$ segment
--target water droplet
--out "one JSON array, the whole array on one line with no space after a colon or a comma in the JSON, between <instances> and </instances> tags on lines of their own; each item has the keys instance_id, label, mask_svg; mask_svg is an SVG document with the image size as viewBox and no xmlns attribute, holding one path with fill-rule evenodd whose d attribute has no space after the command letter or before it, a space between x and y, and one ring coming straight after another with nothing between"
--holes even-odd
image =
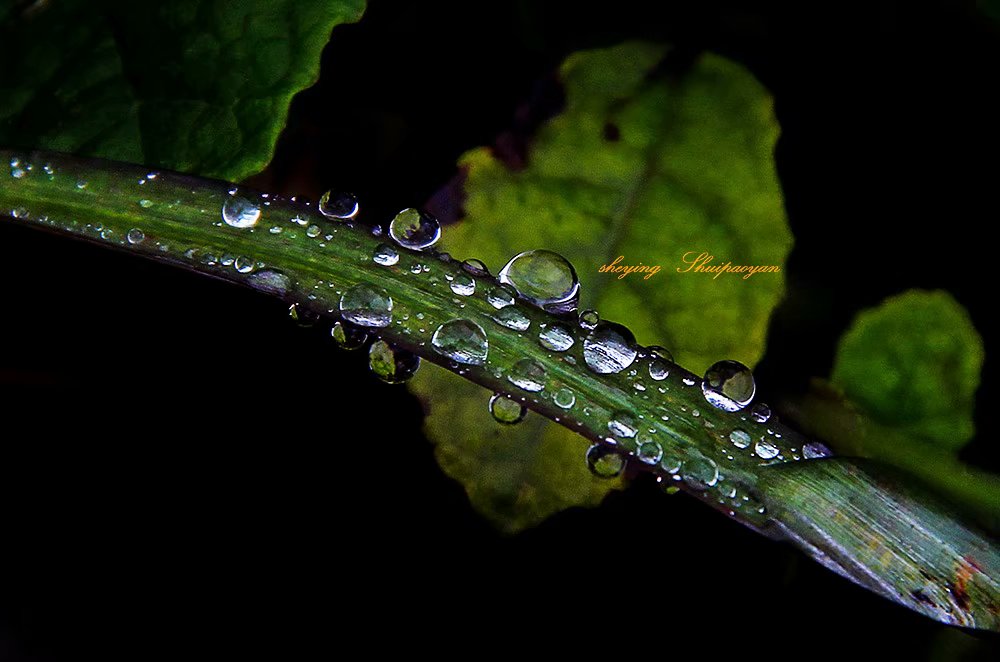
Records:
<instances>
[{"instance_id":1,"label":"water droplet","mask_svg":"<svg viewBox=\"0 0 1000 662\"><path fill-rule=\"evenodd\" d=\"M29 214L28 210L22 207L18 207L11 210L10 214L13 218L20 219L24 219L28 218Z\"/></svg>"},{"instance_id":2,"label":"water droplet","mask_svg":"<svg viewBox=\"0 0 1000 662\"><path fill-rule=\"evenodd\" d=\"M76 188L80 190L83 190L87 188L88 184L89 183L85 180L80 179L76 183Z\"/></svg>"},{"instance_id":3,"label":"water droplet","mask_svg":"<svg viewBox=\"0 0 1000 662\"><path fill-rule=\"evenodd\" d=\"M346 290L340 300L339 308L342 315L346 320L361 326L378 328L388 326L392 318L393 301L386 290L366 283L360 283Z\"/></svg>"},{"instance_id":4,"label":"water droplet","mask_svg":"<svg viewBox=\"0 0 1000 662\"><path fill-rule=\"evenodd\" d=\"M767 460L775 458L780 453L780 449L775 445L766 439L760 439L755 445L754 450L757 456L763 459Z\"/></svg>"},{"instance_id":5,"label":"water droplet","mask_svg":"<svg viewBox=\"0 0 1000 662\"><path fill-rule=\"evenodd\" d=\"M327 191L320 198L317 207L321 214L329 218L341 220L345 220L354 218L360 210L360 206L357 197L350 193Z\"/></svg>"},{"instance_id":6,"label":"water droplet","mask_svg":"<svg viewBox=\"0 0 1000 662\"><path fill-rule=\"evenodd\" d=\"M283 230L284 229L280 226L272 226L268 231L272 234L281 234Z\"/></svg>"},{"instance_id":7,"label":"water droplet","mask_svg":"<svg viewBox=\"0 0 1000 662\"><path fill-rule=\"evenodd\" d=\"M126 238L129 244L135 245L140 244L145 240L145 236L143 231L137 228L131 228L127 233Z\"/></svg>"},{"instance_id":8,"label":"water droplet","mask_svg":"<svg viewBox=\"0 0 1000 662\"><path fill-rule=\"evenodd\" d=\"M254 264L252 259L245 256L238 256L233 263L234 268L240 273L250 273L254 268Z\"/></svg>"},{"instance_id":9,"label":"water droplet","mask_svg":"<svg viewBox=\"0 0 1000 662\"><path fill-rule=\"evenodd\" d=\"M392 247L386 244L378 244L374 250L372 259L376 263L385 266L392 266L398 263L399 259L399 256L396 250Z\"/></svg>"},{"instance_id":10,"label":"water droplet","mask_svg":"<svg viewBox=\"0 0 1000 662\"><path fill-rule=\"evenodd\" d=\"M743 449L749 447L752 442L751 436L745 431L741 429L734 429L729 436L730 441L736 448Z\"/></svg>"},{"instance_id":11,"label":"water droplet","mask_svg":"<svg viewBox=\"0 0 1000 662\"><path fill-rule=\"evenodd\" d=\"M652 346L648 348L651 355L651 359L648 367L648 371L651 378L657 381L661 381L669 377L670 367L673 363L673 357L666 349L659 346Z\"/></svg>"},{"instance_id":12,"label":"water droplet","mask_svg":"<svg viewBox=\"0 0 1000 662\"><path fill-rule=\"evenodd\" d=\"M574 392L568 388L562 387L553 396L553 402L559 407L563 409L571 409L575 404L576 400Z\"/></svg>"},{"instance_id":13,"label":"water droplet","mask_svg":"<svg viewBox=\"0 0 1000 662\"><path fill-rule=\"evenodd\" d=\"M296 215L289 220L296 225L302 226L306 226L308 224L308 220L299 215Z\"/></svg>"},{"instance_id":14,"label":"water droplet","mask_svg":"<svg viewBox=\"0 0 1000 662\"><path fill-rule=\"evenodd\" d=\"M407 350L393 346L383 340L379 339L372 343L369 352L369 366L375 376L386 383L397 384L407 381L416 373L420 364L420 358Z\"/></svg>"},{"instance_id":15,"label":"water droplet","mask_svg":"<svg viewBox=\"0 0 1000 662\"><path fill-rule=\"evenodd\" d=\"M631 365L637 356L634 337L630 331L623 326L614 323L604 322L593 329L584 341L584 359L589 368L596 373L601 374L617 373Z\"/></svg>"},{"instance_id":16,"label":"water droplet","mask_svg":"<svg viewBox=\"0 0 1000 662\"><path fill-rule=\"evenodd\" d=\"M484 277L490 275L489 271L485 264L480 260L473 258L463 261L461 267L468 273L478 277Z\"/></svg>"},{"instance_id":17,"label":"water droplet","mask_svg":"<svg viewBox=\"0 0 1000 662\"><path fill-rule=\"evenodd\" d=\"M579 313L579 323L580 327L586 330L594 330L600 321L600 317L597 311L592 309L587 309Z\"/></svg>"},{"instance_id":18,"label":"water droplet","mask_svg":"<svg viewBox=\"0 0 1000 662\"><path fill-rule=\"evenodd\" d=\"M811 441L803 445L802 449L803 457L806 459L817 459L829 457L833 455L831 449L824 444L816 441Z\"/></svg>"},{"instance_id":19,"label":"water droplet","mask_svg":"<svg viewBox=\"0 0 1000 662\"><path fill-rule=\"evenodd\" d=\"M320 227L315 224L310 224L306 230L306 236L310 238L314 238L319 236L322 231Z\"/></svg>"},{"instance_id":20,"label":"water droplet","mask_svg":"<svg viewBox=\"0 0 1000 662\"><path fill-rule=\"evenodd\" d=\"M508 380L516 386L526 391L533 392L538 392L544 389L546 377L546 372L543 366L528 357L520 360L512 366L507 375Z\"/></svg>"},{"instance_id":21,"label":"water droplet","mask_svg":"<svg viewBox=\"0 0 1000 662\"><path fill-rule=\"evenodd\" d=\"M725 411L732 412L738 411L750 403L755 393L755 383L752 373L749 368L738 362L730 360L723 360L712 365L706 373L702 383L703 394L708 402L714 406Z\"/></svg>"},{"instance_id":22,"label":"water droplet","mask_svg":"<svg viewBox=\"0 0 1000 662\"><path fill-rule=\"evenodd\" d=\"M513 305L515 297L509 286L502 285L497 287L492 288L487 295L487 300L494 308L499 309Z\"/></svg>"},{"instance_id":23,"label":"water droplet","mask_svg":"<svg viewBox=\"0 0 1000 662\"><path fill-rule=\"evenodd\" d=\"M669 454L665 454L660 461L660 465L663 470L672 475L678 473L682 465L682 459L676 456Z\"/></svg>"},{"instance_id":24,"label":"water droplet","mask_svg":"<svg viewBox=\"0 0 1000 662\"><path fill-rule=\"evenodd\" d=\"M608 422L607 426L612 435L619 439L635 437L638 427L635 417L630 412L620 411L612 414Z\"/></svg>"},{"instance_id":25,"label":"water droplet","mask_svg":"<svg viewBox=\"0 0 1000 662\"><path fill-rule=\"evenodd\" d=\"M553 351L562 352L567 350L574 345L575 340L569 329L559 324L549 324L546 328L542 329L539 335L539 341L541 345Z\"/></svg>"},{"instance_id":26,"label":"water droplet","mask_svg":"<svg viewBox=\"0 0 1000 662\"><path fill-rule=\"evenodd\" d=\"M499 324L505 327L518 331L524 331L528 329L530 325L530 319L523 313L515 307L511 306L499 310L493 318Z\"/></svg>"},{"instance_id":27,"label":"water droplet","mask_svg":"<svg viewBox=\"0 0 1000 662\"><path fill-rule=\"evenodd\" d=\"M586 459L588 468L595 477L608 479L614 478L620 475L624 469L625 463L625 458L618 453L602 444L594 444L587 450Z\"/></svg>"},{"instance_id":28,"label":"water droplet","mask_svg":"<svg viewBox=\"0 0 1000 662\"><path fill-rule=\"evenodd\" d=\"M687 485L696 490L705 490L715 485L718 481L718 466L713 460L700 456L695 456L687 459L682 462L681 471L682 478Z\"/></svg>"},{"instance_id":29,"label":"water droplet","mask_svg":"<svg viewBox=\"0 0 1000 662\"><path fill-rule=\"evenodd\" d=\"M576 310L579 299L580 284L575 270L565 258L554 252L540 249L522 252L511 259L499 272L498 279L502 283L511 285L517 292L519 296L532 304L552 313L561 314Z\"/></svg>"},{"instance_id":30,"label":"water droplet","mask_svg":"<svg viewBox=\"0 0 1000 662\"><path fill-rule=\"evenodd\" d=\"M296 303L292 303L288 310L289 318L298 325L304 327L310 327L315 325L319 318L319 315L313 311L303 307Z\"/></svg>"},{"instance_id":31,"label":"water droplet","mask_svg":"<svg viewBox=\"0 0 1000 662\"><path fill-rule=\"evenodd\" d=\"M224 201L222 209L222 217L226 224L232 227L244 229L254 227L257 223L260 217L261 213L260 207L246 198L232 194Z\"/></svg>"},{"instance_id":32,"label":"water droplet","mask_svg":"<svg viewBox=\"0 0 1000 662\"><path fill-rule=\"evenodd\" d=\"M154 203L151 200L147 199L142 199L138 201L138 205L142 208L147 209L153 206Z\"/></svg>"},{"instance_id":33,"label":"water droplet","mask_svg":"<svg viewBox=\"0 0 1000 662\"><path fill-rule=\"evenodd\" d=\"M771 411L768 405L762 402L757 402L752 408L750 414L753 420L758 423L765 423L771 418Z\"/></svg>"},{"instance_id":34,"label":"water droplet","mask_svg":"<svg viewBox=\"0 0 1000 662\"><path fill-rule=\"evenodd\" d=\"M456 294L463 296L469 296L475 293L476 281L470 276L466 274L456 274L453 278L450 284L451 290Z\"/></svg>"},{"instance_id":35,"label":"water droplet","mask_svg":"<svg viewBox=\"0 0 1000 662\"><path fill-rule=\"evenodd\" d=\"M417 250L422 250L434 245L439 239L441 235L440 223L432 216L412 208L400 211L391 222L389 228L389 233L393 240L404 247Z\"/></svg>"},{"instance_id":36,"label":"water droplet","mask_svg":"<svg viewBox=\"0 0 1000 662\"><path fill-rule=\"evenodd\" d=\"M515 424L524 419L527 410L525 406L503 394L497 393L492 396L489 402L489 410L495 420L499 423L507 425Z\"/></svg>"},{"instance_id":37,"label":"water droplet","mask_svg":"<svg viewBox=\"0 0 1000 662\"><path fill-rule=\"evenodd\" d=\"M639 460L646 464L657 464L661 460L663 453L661 445L655 441L650 440L639 444L635 454Z\"/></svg>"},{"instance_id":38,"label":"water droplet","mask_svg":"<svg viewBox=\"0 0 1000 662\"><path fill-rule=\"evenodd\" d=\"M486 361L488 354L488 340L485 332L477 323L464 319L454 319L439 326L432 336L431 343L437 352L459 363L467 365L483 365Z\"/></svg>"},{"instance_id":39,"label":"water droplet","mask_svg":"<svg viewBox=\"0 0 1000 662\"><path fill-rule=\"evenodd\" d=\"M348 323L337 321L331 327L330 334L338 348L345 350L353 350L362 347L369 337L365 330Z\"/></svg>"},{"instance_id":40,"label":"water droplet","mask_svg":"<svg viewBox=\"0 0 1000 662\"><path fill-rule=\"evenodd\" d=\"M254 288L265 293L281 296L286 295L291 287L291 282L288 276L278 271L268 269L251 274L246 281ZM222 263L226 265L227 256L224 256Z\"/></svg>"}]
</instances>

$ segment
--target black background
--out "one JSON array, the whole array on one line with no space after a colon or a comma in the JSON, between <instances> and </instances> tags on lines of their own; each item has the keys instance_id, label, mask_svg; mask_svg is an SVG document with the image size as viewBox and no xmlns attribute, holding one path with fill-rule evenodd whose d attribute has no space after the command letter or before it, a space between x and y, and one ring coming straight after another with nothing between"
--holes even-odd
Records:
<instances>
[{"instance_id":1,"label":"black background","mask_svg":"<svg viewBox=\"0 0 1000 662\"><path fill-rule=\"evenodd\" d=\"M997 640L950 630L848 584L789 548L760 538L683 496L669 497L642 480L594 510L565 512L517 538L500 537L470 509L461 488L441 474L421 433L421 405L402 388L383 385L367 375L364 355L336 352L322 328L302 329L289 322L283 306L257 294L94 247L5 224L0 227L0 275L6 303L0 348L0 410L6 423L0 459L0 660L129 659L327 657L359 647L365 654L458 650L475 657L507 644L523 655L586 648L671 656L689 647L702 657L756 651L780 658L831 654L923 659L996 658ZM992 96L1000 66L1000 27L976 16L969 1L827 3L622 1L592 8L571 2L374 2L360 24L338 28L324 55L321 83L296 98L275 162L253 183L278 192L316 196L327 187L356 190L371 222L426 199L452 177L457 156L515 126L515 112L569 52L635 38L669 41L691 52L714 49L747 65L773 93L783 132L776 155L796 245L788 264L789 296L773 320L767 356L756 373L762 393L796 392L810 375L828 375L836 340L857 311L907 287L946 287L968 308L988 348L976 416L978 435L962 456L984 468L1000 469L990 408L997 386L993 245L987 238L996 218L1000 104Z\"/></svg>"}]
</instances>

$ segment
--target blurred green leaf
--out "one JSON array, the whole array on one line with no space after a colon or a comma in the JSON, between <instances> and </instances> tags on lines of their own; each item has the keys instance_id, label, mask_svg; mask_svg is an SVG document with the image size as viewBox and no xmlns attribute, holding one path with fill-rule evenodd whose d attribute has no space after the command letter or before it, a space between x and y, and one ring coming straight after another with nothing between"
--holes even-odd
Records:
<instances>
[{"instance_id":1,"label":"blurred green leaf","mask_svg":"<svg viewBox=\"0 0 1000 662\"><path fill-rule=\"evenodd\" d=\"M515 252L540 247L561 253L575 265L582 284L581 306L597 308L603 317L627 324L642 343L668 345L680 364L699 372L723 356L753 365L763 352L769 315L784 293L782 273L757 274L746 280L736 274L677 273L683 253L706 251L716 256L716 264L783 265L791 243L772 154L779 131L768 92L743 68L716 55L703 55L682 74L663 74L667 48L645 43L627 43L617 47L576 53L560 69L566 97L565 110L539 130L523 169L512 170L485 148L473 149L459 160L466 175L465 221L445 231L445 247L455 256L481 258L495 273ZM568 506L595 503L616 481L605 483L589 476L583 459L586 443L573 433L535 417L513 428L501 428L490 418L482 391L440 371L420 372L410 388L433 402L425 426L444 471L464 484L474 506L504 529L518 530ZM661 271L647 279L636 273L621 279L597 270L621 254L625 265L661 265Z\"/></svg>"},{"instance_id":2,"label":"blurred green leaf","mask_svg":"<svg viewBox=\"0 0 1000 662\"><path fill-rule=\"evenodd\" d=\"M875 421L910 436L935 443L955 451L974 436L973 410L984 357L983 343L964 308L946 292L911 290L886 300L876 308L862 311L840 341L831 380L854 404Z\"/></svg>"},{"instance_id":3,"label":"blurred green leaf","mask_svg":"<svg viewBox=\"0 0 1000 662\"><path fill-rule=\"evenodd\" d=\"M320 54L335 26L359 19L365 0L182 0L166 3L141 3L112 0L65 0L34 3L0 0L0 40L8 53L0 72L0 144L13 147L41 148L121 160L238 181L260 170L269 162L293 95L318 79Z\"/></svg>"}]
</instances>

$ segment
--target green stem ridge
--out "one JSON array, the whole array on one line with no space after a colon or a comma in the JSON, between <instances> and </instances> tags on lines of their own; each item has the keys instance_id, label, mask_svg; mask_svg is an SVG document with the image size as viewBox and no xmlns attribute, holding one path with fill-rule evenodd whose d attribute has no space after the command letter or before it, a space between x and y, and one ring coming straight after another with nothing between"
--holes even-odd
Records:
<instances>
[{"instance_id":1,"label":"green stem ridge","mask_svg":"<svg viewBox=\"0 0 1000 662\"><path fill-rule=\"evenodd\" d=\"M485 297L497 284L491 276L475 276L475 294L463 297L451 291L449 280L466 272L459 261L401 247L358 224L327 219L311 204L243 189L227 183L129 165L44 152L22 153L0 150L3 165L11 164L10 174L0 171L0 215L18 222L89 240L261 290L325 317L338 317L341 297L349 288L363 283L384 289L393 298L391 324L368 331L495 392L506 393L538 413L594 441L634 455L636 438L613 437L608 424L625 413L663 448L662 463L631 462L677 486L742 523L764 533L792 540L809 554L864 586L874 561L858 560L864 571L856 571L841 557L832 566L815 519L775 521L775 513L787 512L784 496L807 483L772 479L767 474L776 465L800 465L806 437L777 421L755 422L746 411L728 413L708 404L700 391L701 378L674 364L662 382L649 378L650 355L641 351L632 365L616 374L597 374L587 368L582 349L587 331L568 318L555 316L518 300L514 305L531 322L527 331L512 330L494 321L497 311ZM438 353L430 339L440 324L462 318L481 326L488 338L488 357L483 365L461 365ZM939 620L978 627L998 627L996 580L986 583L981 603L929 606L925 590L914 600L892 598ZM222 204L239 197L259 207L260 215L254 227L238 228L223 222ZM520 389L508 379L514 365L527 358L544 368L544 388L536 393ZM567 352L551 352L537 341L538 330L556 323L571 329L575 342ZM994 543L963 532L962 542L973 536L978 560L975 565L987 579L1000 564ZM893 563L914 564L904 541L888 540L878 554L894 554ZM371 259L379 244L392 244L400 259L390 267ZM561 389L571 389L576 403L567 410L556 405L552 396ZM739 428L752 440L747 448L737 448L729 435ZM777 450L767 461L753 452L758 441ZM945 560L939 573L954 572ZM965 554L964 545L945 557Z\"/></svg>"}]
</instances>

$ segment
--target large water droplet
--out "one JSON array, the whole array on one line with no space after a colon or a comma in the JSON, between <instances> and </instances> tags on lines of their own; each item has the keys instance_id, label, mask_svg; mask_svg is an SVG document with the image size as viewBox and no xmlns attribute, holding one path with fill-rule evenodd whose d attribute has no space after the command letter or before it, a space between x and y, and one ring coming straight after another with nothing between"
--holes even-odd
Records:
<instances>
[{"instance_id":1,"label":"large water droplet","mask_svg":"<svg viewBox=\"0 0 1000 662\"><path fill-rule=\"evenodd\" d=\"M569 409L573 407L576 401L575 394L569 388L563 387L558 390L553 396L553 402L559 407L563 409Z\"/></svg>"},{"instance_id":2,"label":"large water droplet","mask_svg":"<svg viewBox=\"0 0 1000 662\"><path fill-rule=\"evenodd\" d=\"M612 415L608 422L607 426L612 435L618 439L622 439L634 437L638 429L638 425L633 414L623 411L612 413Z\"/></svg>"},{"instance_id":3,"label":"large water droplet","mask_svg":"<svg viewBox=\"0 0 1000 662\"><path fill-rule=\"evenodd\" d=\"M524 331L528 329L530 325L530 319L522 312L515 307L511 306L500 309L493 317L494 321L503 326L518 331Z\"/></svg>"},{"instance_id":4,"label":"large water droplet","mask_svg":"<svg viewBox=\"0 0 1000 662\"><path fill-rule=\"evenodd\" d=\"M514 400L503 394L497 393L492 396L489 402L489 410L495 420L499 423L507 425L515 424L523 420L526 413L526 407L522 404Z\"/></svg>"},{"instance_id":5,"label":"large water droplet","mask_svg":"<svg viewBox=\"0 0 1000 662\"><path fill-rule=\"evenodd\" d=\"M467 365L483 365L488 357L488 340L485 332L477 323L464 319L454 319L439 326L432 336L431 343L437 352L459 363Z\"/></svg>"},{"instance_id":6,"label":"large water droplet","mask_svg":"<svg viewBox=\"0 0 1000 662\"><path fill-rule=\"evenodd\" d=\"M404 247L417 250L421 250L434 245L439 239L441 235L440 223L432 216L412 208L400 211L391 222L389 228L389 233L393 240Z\"/></svg>"},{"instance_id":7,"label":"large water droplet","mask_svg":"<svg viewBox=\"0 0 1000 662\"><path fill-rule=\"evenodd\" d=\"M515 298L514 294L509 286L502 285L492 288L487 294L487 300L495 309L501 309L513 305Z\"/></svg>"},{"instance_id":8,"label":"large water droplet","mask_svg":"<svg viewBox=\"0 0 1000 662\"><path fill-rule=\"evenodd\" d=\"M734 429L729 436L730 441L736 448L743 449L749 447L752 442L751 436L745 431L741 429Z\"/></svg>"},{"instance_id":9,"label":"large water droplet","mask_svg":"<svg viewBox=\"0 0 1000 662\"><path fill-rule=\"evenodd\" d=\"M824 444L816 441L812 441L804 444L802 448L803 457L806 459L817 459L829 457L833 455L831 449Z\"/></svg>"},{"instance_id":10,"label":"large water droplet","mask_svg":"<svg viewBox=\"0 0 1000 662\"><path fill-rule=\"evenodd\" d=\"M549 324L546 328L542 329L539 335L539 341L541 345L553 351L561 352L568 350L575 342L573 335L567 328L559 324Z\"/></svg>"},{"instance_id":11,"label":"large water droplet","mask_svg":"<svg viewBox=\"0 0 1000 662\"><path fill-rule=\"evenodd\" d=\"M393 301L386 290L366 283L360 283L350 288L342 295L339 306L342 315L347 321L366 327L384 327L390 324L392 316Z\"/></svg>"},{"instance_id":12,"label":"large water droplet","mask_svg":"<svg viewBox=\"0 0 1000 662\"><path fill-rule=\"evenodd\" d=\"M537 392L544 389L547 374L543 366L530 358L526 358L520 360L512 366L507 375L508 380L513 384L526 391L533 392Z\"/></svg>"},{"instance_id":13,"label":"large water droplet","mask_svg":"<svg viewBox=\"0 0 1000 662\"><path fill-rule=\"evenodd\" d=\"M369 352L369 366L374 374L384 382L392 384L402 383L410 379L416 372L420 364L420 358L408 351L394 346L380 339L372 343Z\"/></svg>"},{"instance_id":14,"label":"large water droplet","mask_svg":"<svg viewBox=\"0 0 1000 662\"><path fill-rule=\"evenodd\" d=\"M352 350L360 348L367 342L368 336L367 332L349 323L338 321L331 326L330 334L338 348L345 350Z\"/></svg>"},{"instance_id":15,"label":"large water droplet","mask_svg":"<svg viewBox=\"0 0 1000 662\"><path fill-rule=\"evenodd\" d=\"M576 272L570 263L558 253L542 249L523 252L512 258L498 274L498 279L502 283L511 285L523 299L549 312L560 314L576 310L579 299L580 287Z\"/></svg>"},{"instance_id":16,"label":"large water droplet","mask_svg":"<svg viewBox=\"0 0 1000 662\"><path fill-rule=\"evenodd\" d=\"M372 259L376 263L385 266L392 266L398 263L399 259L399 256L396 250L392 247L386 244L378 244L374 250Z\"/></svg>"},{"instance_id":17,"label":"large water droplet","mask_svg":"<svg viewBox=\"0 0 1000 662\"><path fill-rule=\"evenodd\" d=\"M637 356L634 336L628 329L623 326L613 323L606 322L598 325L587 337L584 341L584 359L590 369L599 374L606 374L617 373L631 365Z\"/></svg>"},{"instance_id":18,"label":"large water droplet","mask_svg":"<svg viewBox=\"0 0 1000 662\"><path fill-rule=\"evenodd\" d=\"M233 227L243 229L252 227L256 225L261 215L261 210L258 205L243 197L233 194L226 198L223 204L222 211L222 216L225 223Z\"/></svg>"},{"instance_id":19,"label":"large water droplet","mask_svg":"<svg viewBox=\"0 0 1000 662\"><path fill-rule=\"evenodd\" d=\"M767 460L772 459L779 455L780 449L773 443L766 439L761 439L755 444L754 451L759 458Z\"/></svg>"},{"instance_id":20,"label":"large water droplet","mask_svg":"<svg viewBox=\"0 0 1000 662\"><path fill-rule=\"evenodd\" d=\"M476 281L469 275L462 273L454 276L450 284L450 289L456 294L463 296L469 296L475 293Z\"/></svg>"},{"instance_id":21,"label":"large water droplet","mask_svg":"<svg viewBox=\"0 0 1000 662\"><path fill-rule=\"evenodd\" d=\"M639 443L636 451L636 455L643 463L652 465L660 462L663 452L661 445L655 441L649 440Z\"/></svg>"},{"instance_id":22,"label":"large water droplet","mask_svg":"<svg viewBox=\"0 0 1000 662\"><path fill-rule=\"evenodd\" d=\"M247 283L259 291L278 296L285 296L291 288L291 281L287 275L275 270L267 269L251 274L247 279Z\"/></svg>"},{"instance_id":23,"label":"large water droplet","mask_svg":"<svg viewBox=\"0 0 1000 662\"><path fill-rule=\"evenodd\" d=\"M732 412L738 411L748 405L755 395L755 383L752 373L749 368L738 362L730 360L723 360L712 365L706 373L702 383L703 394L708 402L714 406L725 411Z\"/></svg>"},{"instance_id":24,"label":"large water droplet","mask_svg":"<svg viewBox=\"0 0 1000 662\"><path fill-rule=\"evenodd\" d=\"M695 456L684 459L680 470L682 478L687 485L696 490L705 490L715 485L718 481L719 476L717 464L713 460L700 456Z\"/></svg>"},{"instance_id":25,"label":"large water droplet","mask_svg":"<svg viewBox=\"0 0 1000 662\"><path fill-rule=\"evenodd\" d=\"M593 475L600 478L610 479L619 476L623 471L625 464L625 458L618 453L602 444L594 444L587 450L586 459L588 468Z\"/></svg>"},{"instance_id":26,"label":"large water droplet","mask_svg":"<svg viewBox=\"0 0 1000 662\"><path fill-rule=\"evenodd\" d=\"M354 218L360 210L360 206L357 197L350 193L327 191L320 198L317 208L325 217L341 220L345 220Z\"/></svg>"}]
</instances>

